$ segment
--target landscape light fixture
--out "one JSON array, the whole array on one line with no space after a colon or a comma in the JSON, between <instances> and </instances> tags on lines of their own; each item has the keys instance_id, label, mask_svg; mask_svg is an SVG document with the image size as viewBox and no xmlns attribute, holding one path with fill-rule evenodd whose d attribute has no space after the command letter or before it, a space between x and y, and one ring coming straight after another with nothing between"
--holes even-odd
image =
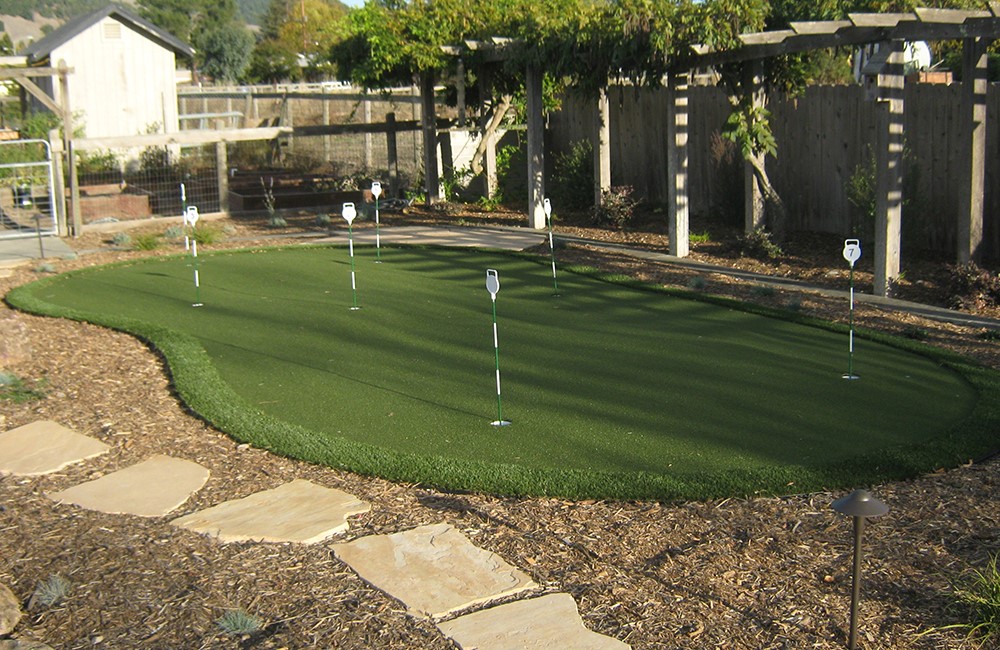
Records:
<instances>
[{"instance_id":1,"label":"landscape light fixture","mask_svg":"<svg viewBox=\"0 0 1000 650\"><path fill-rule=\"evenodd\" d=\"M545 212L548 228L548 234L550 249L551 262L553 285L553 296L559 297L556 270L556 264L551 215L552 213L551 201L546 197L543 202L544 214Z\"/></svg>"},{"instance_id":2,"label":"landscape light fixture","mask_svg":"<svg viewBox=\"0 0 1000 650\"><path fill-rule=\"evenodd\" d=\"M496 312L496 296L500 288L498 271L491 269L486 269L486 287L491 297L492 302L493 324L493 333L495 357L496 388L497 402L497 420L492 422L491 425L500 427L510 425L510 422L502 419L501 387L499 357L498 334Z\"/></svg>"},{"instance_id":3,"label":"landscape light fixture","mask_svg":"<svg viewBox=\"0 0 1000 650\"><path fill-rule=\"evenodd\" d=\"M831 505L832 509L842 514L853 517L854 531L854 545L849 642L849 650L855 650L857 641L857 619L860 596L861 544L866 518L885 515L889 510L888 506L870 494L867 490L859 489L846 496L836 500Z\"/></svg>"},{"instance_id":4,"label":"landscape light fixture","mask_svg":"<svg viewBox=\"0 0 1000 650\"><path fill-rule=\"evenodd\" d=\"M379 198L382 192L382 187L380 181L373 181L371 188L371 192L375 199L375 218L376 240L376 248L377 258L375 263L381 263L380 250L380 230L379 207Z\"/></svg>"},{"instance_id":5,"label":"landscape light fixture","mask_svg":"<svg viewBox=\"0 0 1000 650\"><path fill-rule=\"evenodd\" d=\"M190 240L190 247L194 269L195 301L191 306L198 307L204 306L200 298L200 281L199 266L197 248L197 239L193 236ZM199 219L199 215L197 206L188 206L185 210L183 219L185 224L189 225L193 231Z\"/></svg>"},{"instance_id":6,"label":"landscape light fixture","mask_svg":"<svg viewBox=\"0 0 1000 650\"><path fill-rule=\"evenodd\" d=\"M357 215L357 211L353 202L346 202L343 204L342 215L349 225L349 251L351 266L351 282L353 297L353 304L351 308L352 312L359 309L357 298L355 265L353 242L353 237L352 224Z\"/></svg>"},{"instance_id":7,"label":"landscape light fixture","mask_svg":"<svg viewBox=\"0 0 1000 650\"><path fill-rule=\"evenodd\" d=\"M856 239L846 239L844 243L843 256L848 262L850 266L850 298L849 321L849 359L848 372L841 376L845 379L850 380L856 380L860 378L853 373L854 329L853 325L854 303L854 283L853 274L855 263L861 256L860 240Z\"/></svg>"}]
</instances>

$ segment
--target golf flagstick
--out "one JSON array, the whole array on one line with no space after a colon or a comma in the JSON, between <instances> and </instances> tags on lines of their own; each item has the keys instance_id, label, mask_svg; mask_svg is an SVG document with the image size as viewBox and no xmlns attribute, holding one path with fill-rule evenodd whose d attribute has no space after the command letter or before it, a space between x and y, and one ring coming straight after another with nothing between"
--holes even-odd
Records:
<instances>
[{"instance_id":1,"label":"golf flagstick","mask_svg":"<svg viewBox=\"0 0 1000 650\"><path fill-rule=\"evenodd\" d=\"M354 311L359 310L357 298L355 264L353 242L353 235L352 224L357 215L356 209L354 203L346 201L343 205L342 216L348 222L349 228L349 251L351 266L351 281L353 297L353 305L350 310Z\"/></svg>"},{"instance_id":2,"label":"golf flagstick","mask_svg":"<svg viewBox=\"0 0 1000 650\"><path fill-rule=\"evenodd\" d=\"M550 250L554 297L559 297L556 269L556 263L551 216L552 210L550 200L546 197L543 202L544 210L548 226L548 234Z\"/></svg>"},{"instance_id":3,"label":"golf flagstick","mask_svg":"<svg viewBox=\"0 0 1000 650\"><path fill-rule=\"evenodd\" d=\"M372 183L371 192L375 199L375 219L376 241L376 246L377 258L375 263L381 263L380 248L380 231L379 208L379 198L382 192L381 182L375 181Z\"/></svg>"},{"instance_id":4,"label":"golf flagstick","mask_svg":"<svg viewBox=\"0 0 1000 650\"><path fill-rule=\"evenodd\" d=\"M859 379L859 376L854 374L853 369L854 335L853 319L854 309L854 283L853 274L855 263L861 256L861 251L859 239L847 239L844 244L843 257L850 263L850 297L849 320L849 355L848 372L842 375L843 379L854 380Z\"/></svg>"},{"instance_id":5,"label":"golf flagstick","mask_svg":"<svg viewBox=\"0 0 1000 650\"><path fill-rule=\"evenodd\" d=\"M490 423L492 426L506 426L512 424L508 421L504 421L502 416L501 383L499 359L498 331L497 327L496 308L496 296L500 287L498 272L492 269L487 269L486 274L486 287L491 296L493 320L493 333L495 357L496 386L497 404L497 420Z\"/></svg>"},{"instance_id":6,"label":"golf flagstick","mask_svg":"<svg viewBox=\"0 0 1000 650\"><path fill-rule=\"evenodd\" d=\"M203 306L200 296L200 280L199 265L197 249L197 239L192 237L190 241L190 247L194 269L195 301L192 305L194 307L199 307ZM198 209L196 206L188 206L185 211L184 220L194 229L199 218Z\"/></svg>"}]
</instances>

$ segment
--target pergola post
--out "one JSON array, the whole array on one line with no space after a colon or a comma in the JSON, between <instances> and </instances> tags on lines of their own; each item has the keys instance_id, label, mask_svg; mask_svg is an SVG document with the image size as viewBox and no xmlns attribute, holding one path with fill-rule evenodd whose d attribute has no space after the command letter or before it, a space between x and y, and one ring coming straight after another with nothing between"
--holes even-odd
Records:
<instances>
[{"instance_id":1,"label":"pergola post","mask_svg":"<svg viewBox=\"0 0 1000 650\"><path fill-rule=\"evenodd\" d=\"M603 200L603 194L611 189L610 117L610 111L606 85L599 89L596 104L593 141L594 183L594 206L600 206Z\"/></svg>"},{"instance_id":2,"label":"pergola post","mask_svg":"<svg viewBox=\"0 0 1000 650\"><path fill-rule=\"evenodd\" d=\"M963 123L963 145L961 190L957 229L957 256L959 264L980 260L982 251L985 179L986 131L986 99L988 82L987 71L987 50L990 40L983 38L965 38L963 50L962 92L961 111Z\"/></svg>"},{"instance_id":3,"label":"pergola post","mask_svg":"<svg viewBox=\"0 0 1000 650\"><path fill-rule=\"evenodd\" d=\"M70 215L72 222L72 237L79 237L82 233L82 215L80 201L79 185L73 133L75 129L70 105L68 76L69 70L65 61L60 59L58 66L60 90L60 106L62 115L64 147L67 158L68 173L70 184Z\"/></svg>"},{"instance_id":4,"label":"pergola post","mask_svg":"<svg viewBox=\"0 0 1000 650\"><path fill-rule=\"evenodd\" d=\"M763 194L751 163L744 161L744 231L747 235L764 226L765 216L765 206ZM763 59L756 59L745 63L743 71L744 75L743 85L750 93L753 108L763 108L765 103L765 95L763 89Z\"/></svg>"},{"instance_id":5,"label":"pergola post","mask_svg":"<svg viewBox=\"0 0 1000 650\"><path fill-rule=\"evenodd\" d=\"M542 93L543 72L537 66L529 65L526 70L527 124L528 208L528 219L530 228L543 229L547 225L544 210L545 187L544 170L544 123Z\"/></svg>"},{"instance_id":6,"label":"pergola post","mask_svg":"<svg viewBox=\"0 0 1000 650\"><path fill-rule=\"evenodd\" d=\"M420 77L421 119L422 132L426 204L430 205L440 200L440 180L438 167L436 118L434 89L435 81L433 71L424 71Z\"/></svg>"},{"instance_id":7,"label":"pergola post","mask_svg":"<svg viewBox=\"0 0 1000 650\"><path fill-rule=\"evenodd\" d=\"M689 253L689 211L688 188L688 91L690 72L671 73L668 78L669 107L667 145L668 208L670 212L669 231L669 254L679 257L686 257Z\"/></svg>"},{"instance_id":8,"label":"pergola post","mask_svg":"<svg viewBox=\"0 0 1000 650\"><path fill-rule=\"evenodd\" d=\"M877 82L878 98L877 102L878 126L876 161L876 209L874 267L874 294L888 297L900 271L900 243L901 235L904 133L903 68L903 41L884 42L881 46L891 49Z\"/></svg>"}]
</instances>

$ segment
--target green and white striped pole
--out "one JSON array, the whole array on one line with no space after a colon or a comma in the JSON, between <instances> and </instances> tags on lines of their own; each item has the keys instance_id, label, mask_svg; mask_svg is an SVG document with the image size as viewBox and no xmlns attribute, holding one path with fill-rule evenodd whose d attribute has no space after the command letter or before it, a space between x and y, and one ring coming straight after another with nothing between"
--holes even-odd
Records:
<instances>
[{"instance_id":1,"label":"green and white striped pole","mask_svg":"<svg viewBox=\"0 0 1000 650\"><path fill-rule=\"evenodd\" d=\"M371 192L375 199L375 218L376 240L376 248L377 258L375 263L381 263L380 248L380 231L379 208L379 198L382 192L382 188L380 182L374 181L371 187Z\"/></svg>"},{"instance_id":2,"label":"green and white striped pole","mask_svg":"<svg viewBox=\"0 0 1000 650\"><path fill-rule=\"evenodd\" d=\"M180 193L182 208L182 215L184 227L184 237L185 251L190 250L190 241L188 229L186 192L186 188L184 183L180 183Z\"/></svg>"},{"instance_id":3,"label":"green and white striped pole","mask_svg":"<svg viewBox=\"0 0 1000 650\"><path fill-rule=\"evenodd\" d=\"M853 273L855 264L861 255L861 249L859 239L846 239L844 245L843 256L848 262L850 266L850 299L849 322L849 357L848 372L842 375L843 379L852 380L856 380L860 377L854 374L853 369L854 335L853 319L854 307L854 286Z\"/></svg>"},{"instance_id":4,"label":"green and white striped pole","mask_svg":"<svg viewBox=\"0 0 1000 650\"><path fill-rule=\"evenodd\" d=\"M551 216L552 210L551 204L549 199L545 198L543 202L543 206L548 226L548 234L550 250L554 297L559 297L556 269L556 264L554 244L552 224Z\"/></svg>"},{"instance_id":5,"label":"green and white striped pole","mask_svg":"<svg viewBox=\"0 0 1000 650\"><path fill-rule=\"evenodd\" d=\"M191 305L194 307L199 307L203 306L200 296L200 280L199 265L197 249L197 240L193 236L190 241L190 247L194 270L195 302ZM185 211L184 222L194 229L199 218L198 209L196 206L188 206Z\"/></svg>"},{"instance_id":6,"label":"green and white striped pole","mask_svg":"<svg viewBox=\"0 0 1000 650\"><path fill-rule=\"evenodd\" d=\"M490 423L492 426L507 426L512 424L508 421L503 420L502 413L501 388L501 382L499 358L498 331L496 313L496 296L500 287L498 272L492 269L487 269L486 274L486 287L491 296L492 303L493 325L493 333L495 357L496 388L497 402L497 420Z\"/></svg>"},{"instance_id":7,"label":"green and white striped pole","mask_svg":"<svg viewBox=\"0 0 1000 650\"><path fill-rule=\"evenodd\" d=\"M346 201L343 205L342 214L343 218L348 222L349 228L349 250L351 266L351 281L353 297L353 306L350 308L352 311L360 309L357 298L355 263L354 257L353 238L352 224L357 215L356 209L354 203Z\"/></svg>"}]
</instances>

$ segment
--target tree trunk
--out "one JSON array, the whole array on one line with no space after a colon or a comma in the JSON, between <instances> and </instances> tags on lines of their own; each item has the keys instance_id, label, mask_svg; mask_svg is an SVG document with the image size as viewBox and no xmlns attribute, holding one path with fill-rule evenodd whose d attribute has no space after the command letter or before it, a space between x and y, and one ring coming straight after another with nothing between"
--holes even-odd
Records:
<instances>
[{"instance_id":1,"label":"tree trunk","mask_svg":"<svg viewBox=\"0 0 1000 650\"><path fill-rule=\"evenodd\" d=\"M787 212L784 202L771 183L765 167L764 161L767 154L753 154L745 158L752 168L764 198L766 219L770 226L775 239L780 242L784 240L787 217Z\"/></svg>"},{"instance_id":2,"label":"tree trunk","mask_svg":"<svg viewBox=\"0 0 1000 650\"><path fill-rule=\"evenodd\" d=\"M483 171L483 160L486 153L488 143L493 135L499 127L510 108L512 103L512 97L509 95L504 95L501 99L499 105L495 107L489 120L483 132L482 136L470 163L470 167L474 175L480 175Z\"/></svg>"}]
</instances>

